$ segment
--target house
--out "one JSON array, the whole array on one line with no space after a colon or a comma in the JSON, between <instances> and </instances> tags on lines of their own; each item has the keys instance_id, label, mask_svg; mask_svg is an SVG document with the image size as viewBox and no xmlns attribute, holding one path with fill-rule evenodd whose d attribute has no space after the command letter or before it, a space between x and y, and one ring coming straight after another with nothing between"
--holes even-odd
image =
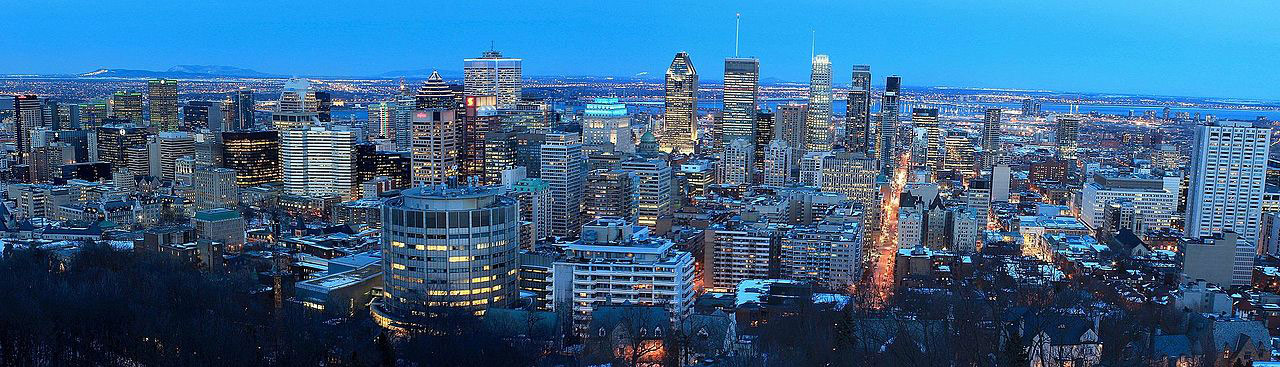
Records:
<instances>
[{"instance_id":1,"label":"house","mask_svg":"<svg viewBox=\"0 0 1280 367\"><path fill-rule=\"evenodd\" d=\"M1098 330L1100 318L1077 315L1061 315L1029 312L1016 317L1012 331L1016 333L1027 350L1027 355L1031 367L1069 366L1078 367L1087 367L1099 365L1103 346L1098 337Z\"/></svg>"},{"instance_id":2,"label":"house","mask_svg":"<svg viewBox=\"0 0 1280 367\"><path fill-rule=\"evenodd\" d=\"M668 337L671 331L671 314L665 307L643 305L623 304L617 305L598 306L592 313L585 337L584 361L591 365L618 362L623 365L661 364L666 357Z\"/></svg>"}]
</instances>

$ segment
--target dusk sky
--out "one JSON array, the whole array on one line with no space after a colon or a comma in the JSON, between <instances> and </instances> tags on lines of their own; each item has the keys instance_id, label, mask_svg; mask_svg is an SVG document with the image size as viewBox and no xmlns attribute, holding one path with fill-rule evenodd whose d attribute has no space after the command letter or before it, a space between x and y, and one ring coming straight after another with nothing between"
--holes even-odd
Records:
<instances>
[{"instance_id":1,"label":"dusk sky","mask_svg":"<svg viewBox=\"0 0 1280 367\"><path fill-rule=\"evenodd\" d=\"M811 30L816 32L817 52L829 54L836 70L836 83L848 83L851 64L871 64L878 85L887 74L899 74L909 86L954 86L1204 96L1280 100L1280 76L1273 59L1280 54L1280 3L1269 1L1192 2L1168 1L933 1L634 2L568 1L544 2L502 1L366 1L357 6L316 0L116 1L49 0L7 2L0 45L0 73L79 73L101 68L164 70L179 64L227 65L276 74L308 76L375 75L395 70L431 68L461 70L461 58L477 56L493 42L505 55L524 58L525 75L626 75L662 73L676 51L688 51L704 79L720 80L723 58L733 54L734 13L742 13L741 54L760 58L762 77L798 81L808 79Z\"/></svg>"}]
</instances>

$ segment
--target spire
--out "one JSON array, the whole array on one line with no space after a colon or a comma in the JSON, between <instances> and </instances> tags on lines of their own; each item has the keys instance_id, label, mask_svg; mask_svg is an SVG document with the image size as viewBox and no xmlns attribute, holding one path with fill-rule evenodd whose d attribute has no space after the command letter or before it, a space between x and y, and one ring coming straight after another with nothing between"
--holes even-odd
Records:
<instances>
[{"instance_id":1,"label":"spire","mask_svg":"<svg viewBox=\"0 0 1280 367\"><path fill-rule=\"evenodd\" d=\"M735 23L735 57L739 57L739 45L740 23L740 13L736 13L735 18L736 16Z\"/></svg>"}]
</instances>

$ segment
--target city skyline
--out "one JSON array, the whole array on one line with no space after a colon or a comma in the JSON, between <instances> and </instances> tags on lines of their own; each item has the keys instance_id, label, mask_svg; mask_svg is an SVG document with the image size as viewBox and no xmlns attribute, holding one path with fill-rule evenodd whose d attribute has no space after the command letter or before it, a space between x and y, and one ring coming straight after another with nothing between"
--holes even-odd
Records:
<instances>
[{"instance_id":1,"label":"city skyline","mask_svg":"<svg viewBox=\"0 0 1280 367\"><path fill-rule=\"evenodd\" d=\"M698 67L718 76L716 61L734 54L734 14L742 13L740 54L761 60L761 81L807 81L811 36L816 34L816 52L831 55L836 85L847 85L852 64L869 64L886 74L901 74L912 86L951 86L1280 100L1271 86L1280 78L1247 56L1232 57L1247 47L1254 56L1280 51L1280 45L1261 36L1278 30L1267 21L1248 21L1276 5L1254 2L1223 10L1207 5L1152 6L1148 3L1103 4L990 2L979 4L922 3L916 4L804 4L784 8L752 3L729 9L700 4L617 5L576 12L587 4L574 3L455 7L447 4L418 8L395 4L366 8L300 7L288 2L269 4L168 4L113 3L109 6L71 0L55 6L15 4L14 11L31 15L13 19L11 35L0 41L5 50L25 50L25 57L0 60L0 73L79 74L102 68L164 70L177 65L230 65L283 76L374 76L396 70L460 70L459 59L475 57L491 47L526 61L526 75L645 76L659 79L671 53L687 50ZM454 12L466 20L454 26L425 21L432 12ZM147 32L156 28L184 29L180 32ZM679 10L695 15L686 19L671 15ZM802 11L825 5L827 12ZM93 35L98 42L84 42L84 35ZM483 10L486 17L464 16ZM177 17L173 14L196 14L200 17ZM655 14L644 17L626 16L638 13ZM636 34L628 29L654 30Z\"/></svg>"}]
</instances>

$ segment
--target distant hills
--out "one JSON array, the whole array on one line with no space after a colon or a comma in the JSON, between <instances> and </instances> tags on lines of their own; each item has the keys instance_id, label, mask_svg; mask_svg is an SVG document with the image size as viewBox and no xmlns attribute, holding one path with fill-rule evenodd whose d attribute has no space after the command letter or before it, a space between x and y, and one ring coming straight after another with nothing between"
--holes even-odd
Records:
<instances>
[{"instance_id":1,"label":"distant hills","mask_svg":"<svg viewBox=\"0 0 1280 367\"><path fill-rule=\"evenodd\" d=\"M131 69L114 69L104 68L85 73L77 74L78 77L129 78L206 78L219 77L280 78L286 76L264 73L253 70L228 66L198 65L177 65L165 71L158 71Z\"/></svg>"}]
</instances>

